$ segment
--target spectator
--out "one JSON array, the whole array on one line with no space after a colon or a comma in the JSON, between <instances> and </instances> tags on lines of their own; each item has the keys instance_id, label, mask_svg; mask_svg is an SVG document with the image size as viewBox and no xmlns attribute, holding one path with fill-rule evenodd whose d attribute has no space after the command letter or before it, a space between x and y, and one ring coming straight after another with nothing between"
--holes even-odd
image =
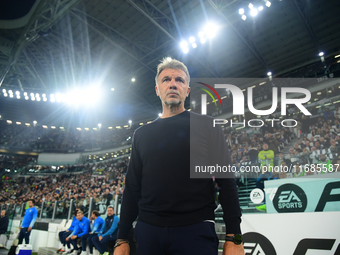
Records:
<instances>
[{"instance_id":1,"label":"spectator","mask_svg":"<svg viewBox=\"0 0 340 255\"><path fill-rule=\"evenodd\" d=\"M264 172L270 171L270 167L273 168L274 166L274 157L275 155L273 150L269 150L268 145L269 144L265 144L267 143L263 144L263 150L259 152L258 157L260 161L261 165L261 170L263 171L265 166L266 171Z\"/></svg>"}]
</instances>

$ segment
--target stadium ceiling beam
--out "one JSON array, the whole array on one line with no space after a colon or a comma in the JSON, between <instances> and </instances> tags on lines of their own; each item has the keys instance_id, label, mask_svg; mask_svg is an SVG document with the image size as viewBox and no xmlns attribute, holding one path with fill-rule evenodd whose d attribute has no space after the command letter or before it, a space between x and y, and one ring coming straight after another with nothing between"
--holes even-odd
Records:
<instances>
[{"instance_id":1,"label":"stadium ceiling beam","mask_svg":"<svg viewBox=\"0 0 340 255\"><path fill-rule=\"evenodd\" d=\"M155 26L172 40L177 43L179 43L178 42L174 36L175 26L173 21L156 7L148 1L146 0L140 0L143 4L144 8L138 5L132 0L127 0L128 4L129 3L138 11L144 16L151 21L151 23L155 25ZM217 78L217 72L209 62L207 59L206 62L209 66L208 68L208 66L204 64L193 55L190 53L193 58L211 74L215 77ZM166 21L162 23L164 23L167 25L167 29L163 27L165 25L161 24L156 20L161 20ZM169 32L168 30L172 31L174 32Z\"/></svg>"},{"instance_id":2,"label":"stadium ceiling beam","mask_svg":"<svg viewBox=\"0 0 340 255\"><path fill-rule=\"evenodd\" d=\"M41 0L37 2L37 6L33 14L30 19L26 25L22 30L20 35L12 48L10 55L8 59L8 63L6 67L0 75L0 88L6 76L10 70L11 66L15 64L20 54L27 44L31 43L37 39L42 35L49 33L51 27L63 17L66 13L68 11L81 1L79 0L67 0L63 1L57 0L51 0L47 1Z\"/></svg>"},{"instance_id":3,"label":"stadium ceiling beam","mask_svg":"<svg viewBox=\"0 0 340 255\"><path fill-rule=\"evenodd\" d=\"M137 56L142 55L146 52L147 52L153 49L147 45L141 45L134 42L129 39L121 33L115 29L96 18L78 9L75 9L71 12L76 13L78 13L87 17L87 22L90 23L92 22L96 24L96 26L101 27L101 31L107 30L107 34L112 33L115 39L115 41L121 45L126 45L130 47L130 50L134 50L133 51Z\"/></svg>"},{"instance_id":4,"label":"stadium ceiling beam","mask_svg":"<svg viewBox=\"0 0 340 255\"><path fill-rule=\"evenodd\" d=\"M266 71L270 70L269 69L269 67L267 63L263 57L258 50L255 44L248 35L247 37L246 34L248 34L244 31L240 31L240 28L236 28L230 21L223 13L222 10L226 7L219 8L220 5L217 5L215 2L217 1L209 0L208 1L209 3L215 10L226 22L234 31L237 35L244 43L249 49L253 54L259 61L267 70Z\"/></svg>"},{"instance_id":5,"label":"stadium ceiling beam","mask_svg":"<svg viewBox=\"0 0 340 255\"><path fill-rule=\"evenodd\" d=\"M25 56L27 60L34 72L36 76L37 76L41 83L42 87L46 88L44 89L47 90L47 89L46 85L43 80L39 74L30 60L26 52L26 49L23 49L23 53Z\"/></svg>"},{"instance_id":6,"label":"stadium ceiling beam","mask_svg":"<svg viewBox=\"0 0 340 255\"><path fill-rule=\"evenodd\" d=\"M300 0L294 0L294 4L295 6L299 16L303 22L308 31L309 34L313 40L315 45L319 51L321 50L319 41L317 38L316 34L313 29L310 23L306 12L306 8L304 3Z\"/></svg>"},{"instance_id":7,"label":"stadium ceiling beam","mask_svg":"<svg viewBox=\"0 0 340 255\"><path fill-rule=\"evenodd\" d=\"M138 62L152 72L155 73L155 70L152 69L146 65L138 58L132 53L131 54L130 50L126 49L119 44L114 41L109 37L97 28L92 24L91 24L87 21L73 12L71 12L71 15L83 22L96 33L103 37L107 42L119 49L123 51Z\"/></svg>"}]
</instances>

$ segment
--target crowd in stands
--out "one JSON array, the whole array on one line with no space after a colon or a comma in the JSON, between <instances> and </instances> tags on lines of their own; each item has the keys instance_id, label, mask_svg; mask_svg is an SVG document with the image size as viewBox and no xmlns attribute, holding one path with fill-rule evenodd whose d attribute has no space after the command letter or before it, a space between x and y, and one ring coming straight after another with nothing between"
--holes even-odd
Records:
<instances>
[{"instance_id":1,"label":"crowd in stands","mask_svg":"<svg viewBox=\"0 0 340 255\"><path fill-rule=\"evenodd\" d=\"M5 206L20 205L26 202L29 197L36 200L35 206L41 207L43 202L45 202L44 211L47 217L52 214L54 202L58 202L57 214L63 215L67 214L70 204L70 200L73 199L75 205L85 211L89 204L90 198L93 198L94 208L101 212L105 211L106 206L112 204L112 200L115 194L120 195L124 192L125 175L127 168L128 158L117 160L111 160L106 162L84 166L84 171L80 174L71 174L67 173L44 176L27 176L16 178L15 183L2 182L0 189L0 205Z\"/></svg>"},{"instance_id":2,"label":"crowd in stands","mask_svg":"<svg viewBox=\"0 0 340 255\"><path fill-rule=\"evenodd\" d=\"M41 150L66 150L89 149L99 148L116 147L127 143L128 138L132 136L134 128L128 129L124 128L120 129L113 129L103 128L95 130L75 130L77 129L44 128L41 126L31 126L12 124L7 123L5 120L0 120L0 146L15 148Z\"/></svg>"}]
</instances>

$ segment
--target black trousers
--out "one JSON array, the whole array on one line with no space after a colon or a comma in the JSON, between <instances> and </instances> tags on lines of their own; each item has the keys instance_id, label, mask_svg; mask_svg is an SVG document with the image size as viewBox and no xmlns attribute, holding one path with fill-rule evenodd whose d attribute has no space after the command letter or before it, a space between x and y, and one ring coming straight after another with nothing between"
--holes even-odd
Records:
<instances>
[{"instance_id":1,"label":"black trousers","mask_svg":"<svg viewBox=\"0 0 340 255\"><path fill-rule=\"evenodd\" d=\"M203 222L187 226L179 227L158 227L139 221L138 222L135 229L135 237L137 241L137 245L138 255L151 255L149 254L165 255L218 255L218 247L219 241L215 231L215 227L213 222Z\"/></svg>"}]
</instances>

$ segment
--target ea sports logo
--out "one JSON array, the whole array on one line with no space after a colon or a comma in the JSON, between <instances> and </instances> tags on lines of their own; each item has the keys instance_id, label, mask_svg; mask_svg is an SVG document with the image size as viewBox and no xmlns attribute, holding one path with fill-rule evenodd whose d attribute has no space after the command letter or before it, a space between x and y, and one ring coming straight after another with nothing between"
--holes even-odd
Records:
<instances>
[{"instance_id":1,"label":"ea sports logo","mask_svg":"<svg viewBox=\"0 0 340 255\"><path fill-rule=\"evenodd\" d=\"M264 236L258 233L254 232L250 232L243 235L244 250L246 255L276 255L276 252L274 247L270 241Z\"/></svg>"},{"instance_id":2,"label":"ea sports logo","mask_svg":"<svg viewBox=\"0 0 340 255\"><path fill-rule=\"evenodd\" d=\"M284 184L279 187L275 195L273 200L273 204L277 212L281 213L294 212L304 212L307 206L307 197L304 191L298 186L294 184Z\"/></svg>"}]
</instances>

